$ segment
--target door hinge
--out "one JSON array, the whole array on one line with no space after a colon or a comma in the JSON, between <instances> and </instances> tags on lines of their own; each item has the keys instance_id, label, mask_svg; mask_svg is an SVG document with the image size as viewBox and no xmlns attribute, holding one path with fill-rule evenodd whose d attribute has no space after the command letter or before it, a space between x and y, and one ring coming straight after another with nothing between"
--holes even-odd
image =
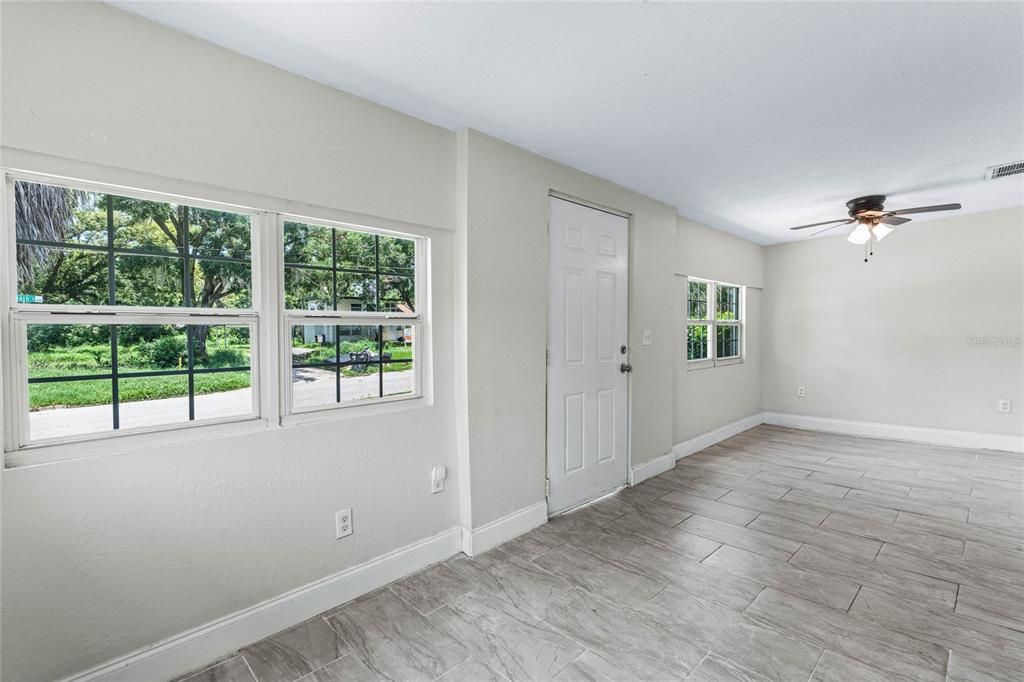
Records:
<instances>
[{"instance_id":1,"label":"door hinge","mask_svg":"<svg viewBox=\"0 0 1024 682\"><path fill-rule=\"evenodd\" d=\"M546 365L550 367L550 349L546 349Z\"/></svg>"},{"instance_id":2,"label":"door hinge","mask_svg":"<svg viewBox=\"0 0 1024 682\"><path fill-rule=\"evenodd\" d=\"M546 477L545 482L545 497L550 497L550 479Z\"/></svg>"}]
</instances>

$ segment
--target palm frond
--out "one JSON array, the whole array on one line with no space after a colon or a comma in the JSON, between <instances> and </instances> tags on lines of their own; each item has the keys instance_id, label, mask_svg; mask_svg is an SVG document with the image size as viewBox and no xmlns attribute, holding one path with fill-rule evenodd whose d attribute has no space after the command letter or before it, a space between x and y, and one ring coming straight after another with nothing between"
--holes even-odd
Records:
<instances>
[{"instance_id":1,"label":"palm frond","mask_svg":"<svg viewBox=\"0 0 1024 682\"><path fill-rule=\"evenodd\" d=\"M78 192L63 187L20 181L15 182L16 226L17 238L22 239L59 242L64 241L68 228L75 220L75 209L79 201ZM45 262L50 252L44 247L22 244L17 247L17 263L19 279L30 282L33 278L34 266Z\"/></svg>"}]
</instances>

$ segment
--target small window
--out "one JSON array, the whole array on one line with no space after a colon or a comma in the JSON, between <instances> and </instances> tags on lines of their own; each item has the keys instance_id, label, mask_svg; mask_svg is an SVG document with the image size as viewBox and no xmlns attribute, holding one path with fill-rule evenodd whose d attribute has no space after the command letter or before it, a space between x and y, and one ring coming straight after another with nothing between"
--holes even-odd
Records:
<instances>
[{"instance_id":1,"label":"small window","mask_svg":"<svg viewBox=\"0 0 1024 682\"><path fill-rule=\"evenodd\" d=\"M414 397L421 395L416 352L421 317L417 311L416 240L356 230L345 227L285 221L283 233L285 318L290 337L289 352L290 380L288 385L290 413Z\"/></svg>"},{"instance_id":2,"label":"small window","mask_svg":"<svg viewBox=\"0 0 1024 682\"><path fill-rule=\"evenodd\" d=\"M10 393L22 416L17 426L16 446L81 439L106 434L258 417L252 374L252 341L256 335L257 319L252 304L251 215L232 211L14 179L17 289L10 304L17 351L14 363L22 390Z\"/></svg>"},{"instance_id":3,"label":"small window","mask_svg":"<svg viewBox=\"0 0 1024 682\"><path fill-rule=\"evenodd\" d=\"M688 366L693 369L736 363L742 360L742 340L743 326L742 311L743 287L691 278L687 280L687 294L686 311L687 315L685 344Z\"/></svg>"}]
</instances>

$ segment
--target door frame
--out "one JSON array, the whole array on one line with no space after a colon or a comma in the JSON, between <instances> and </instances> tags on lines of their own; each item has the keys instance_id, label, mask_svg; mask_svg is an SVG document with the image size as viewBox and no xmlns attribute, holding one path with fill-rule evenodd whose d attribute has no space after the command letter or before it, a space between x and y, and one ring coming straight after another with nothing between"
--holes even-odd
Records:
<instances>
[{"instance_id":1,"label":"door frame","mask_svg":"<svg viewBox=\"0 0 1024 682\"><path fill-rule=\"evenodd\" d=\"M631 314L633 299L634 215L631 213L551 188L548 192L548 220L546 224L547 239L545 245L545 251L550 271L550 199L555 198L627 219L627 241L629 252L626 262L627 268L627 304L626 309L627 363L634 356L631 341ZM626 401L626 479L623 487L630 487L632 478L632 403L633 377L631 372L627 374ZM548 365L546 359L545 364L545 494L545 502L547 506L549 497L550 466L551 462L548 449L549 417L548 405L549 401ZM550 330L551 283L549 279L547 283L545 334L545 346L549 353ZM618 491L616 490L599 497L553 514L548 510L549 518L562 515L592 503Z\"/></svg>"}]
</instances>

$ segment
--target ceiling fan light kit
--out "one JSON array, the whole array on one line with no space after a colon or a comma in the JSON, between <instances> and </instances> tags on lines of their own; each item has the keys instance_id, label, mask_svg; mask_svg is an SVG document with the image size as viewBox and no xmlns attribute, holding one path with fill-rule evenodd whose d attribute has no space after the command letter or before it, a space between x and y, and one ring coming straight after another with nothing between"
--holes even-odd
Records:
<instances>
[{"instance_id":1,"label":"ceiling fan light kit","mask_svg":"<svg viewBox=\"0 0 1024 682\"><path fill-rule=\"evenodd\" d=\"M854 245L865 245L865 251L869 251L867 244L871 243L870 252L865 254L865 263L872 254L874 242L880 241L893 232L895 227L911 221L902 215L931 212L957 210L961 208L961 204L957 203L920 207L890 211L884 209L885 195L868 195L850 200L846 204L850 218L839 219L789 228L794 231L812 227L829 226L812 234L812 236L844 225L855 224L853 231L849 234L847 240Z\"/></svg>"}]
</instances>

